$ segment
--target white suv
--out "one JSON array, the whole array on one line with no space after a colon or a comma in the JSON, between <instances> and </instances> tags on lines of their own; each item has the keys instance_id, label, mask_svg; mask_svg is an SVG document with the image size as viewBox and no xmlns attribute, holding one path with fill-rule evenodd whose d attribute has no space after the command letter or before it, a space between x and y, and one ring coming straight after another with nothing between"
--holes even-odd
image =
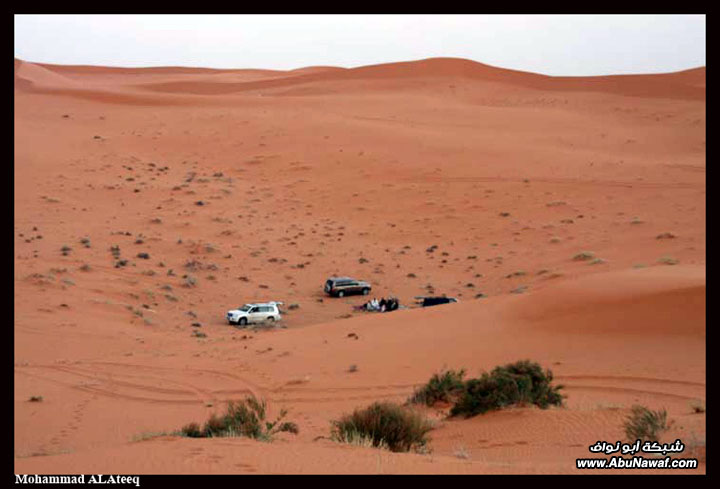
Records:
<instances>
[{"instance_id":1,"label":"white suv","mask_svg":"<svg viewBox=\"0 0 720 489\"><path fill-rule=\"evenodd\" d=\"M227 311L226 320L232 325L246 325L251 323L272 322L282 319L278 306L281 302L269 302L267 303L259 303L247 304L234 310Z\"/></svg>"}]
</instances>

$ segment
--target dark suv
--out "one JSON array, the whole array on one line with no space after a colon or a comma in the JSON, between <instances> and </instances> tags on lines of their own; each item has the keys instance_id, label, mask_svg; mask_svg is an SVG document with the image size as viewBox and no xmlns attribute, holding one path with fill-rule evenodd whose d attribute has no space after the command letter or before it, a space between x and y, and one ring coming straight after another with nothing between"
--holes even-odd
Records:
<instances>
[{"instance_id":1,"label":"dark suv","mask_svg":"<svg viewBox=\"0 0 720 489\"><path fill-rule=\"evenodd\" d=\"M458 302L457 298L447 297L417 297L417 299L421 299L422 301L421 303L422 307L427 307L445 304Z\"/></svg>"},{"instance_id":2,"label":"dark suv","mask_svg":"<svg viewBox=\"0 0 720 489\"><path fill-rule=\"evenodd\" d=\"M331 296L340 297L353 294L361 294L365 295L369 294L371 287L369 283L347 277L331 277L326 281L324 289L327 294Z\"/></svg>"}]
</instances>

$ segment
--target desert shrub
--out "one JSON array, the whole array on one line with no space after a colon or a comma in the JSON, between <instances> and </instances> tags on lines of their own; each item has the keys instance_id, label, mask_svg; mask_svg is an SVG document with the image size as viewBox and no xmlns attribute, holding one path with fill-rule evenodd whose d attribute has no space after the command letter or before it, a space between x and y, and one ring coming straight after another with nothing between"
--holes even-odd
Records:
<instances>
[{"instance_id":1,"label":"desert shrub","mask_svg":"<svg viewBox=\"0 0 720 489\"><path fill-rule=\"evenodd\" d=\"M198 438L202 437L203 434L198 423L193 422L184 426L181 430L182 435L187 437Z\"/></svg>"},{"instance_id":2,"label":"desert shrub","mask_svg":"<svg viewBox=\"0 0 720 489\"><path fill-rule=\"evenodd\" d=\"M552 405L558 405L562 404L562 395L558 392L563 387L560 385L552 386L553 375L550 370L543 370L539 364L528 360L524 360L509 364L503 367L496 367L495 371L506 371L516 377L521 392L521 396L528 402L535 404L544 409Z\"/></svg>"},{"instance_id":3,"label":"desert shrub","mask_svg":"<svg viewBox=\"0 0 720 489\"><path fill-rule=\"evenodd\" d=\"M266 421L267 407L265 402L251 396L242 401L229 401L226 413L220 415L212 414L201 430L197 423L190 423L181 429L181 434L190 437L233 437L242 436L266 441L270 441L274 435L280 432L289 432L295 434L299 432L298 426L292 422L281 422L288 412L283 409L274 421Z\"/></svg>"},{"instance_id":4,"label":"desert shrub","mask_svg":"<svg viewBox=\"0 0 720 489\"><path fill-rule=\"evenodd\" d=\"M690 407L693 413L697 414L706 412L706 408L704 402L703 402L699 400L695 400L690 403Z\"/></svg>"},{"instance_id":5,"label":"desert shrub","mask_svg":"<svg viewBox=\"0 0 720 489\"><path fill-rule=\"evenodd\" d=\"M668 429L667 420L667 413L665 409L653 411L642 405L633 405L630 414L626 419L624 425L626 436L631 440L639 439L657 441L660 435Z\"/></svg>"},{"instance_id":6,"label":"desert shrub","mask_svg":"<svg viewBox=\"0 0 720 489\"><path fill-rule=\"evenodd\" d=\"M563 397L560 393L561 385L553 386L552 382L553 376L551 370L543 370L538 363L525 360L502 366L498 366L489 373L485 372L478 378L467 380L462 394L451 410L451 416L462 415L468 417L514 405L520 405L533 404L544 409L552 405L561 405Z\"/></svg>"},{"instance_id":7,"label":"desert shrub","mask_svg":"<svg viewBox=\"0 0 720 489\"><path fill-rule=\"evenodd\" d=\"M658 259L658 263L669 265L675 265L679 263L679 260L676 259L669 256L664 256Z\"/></svg>"},{"instance_id":8,"label":"desert shrub","mask_svg":"<svg viewBox=\"0 0 720 489\"><path fill-rule=\"evenodd\" d=\"M351 414L345 415L338 420L332 422L331 438L336 441L388 449L395 452L405 452L424 449L428 442L427 433L432 429L432 425L418 413L400 405L389 402L377 402L364 409L356 410Z\"/></svg>"},{"instance_id":9,"label":"desert shrub","mask_svg":"<svg viewBox=\"0 0 720 489\"><path fill-rule=\"evenodd\" d=\"M376 443L371 434L363 433L353 430L347 430L341 433L333 434L332 439L336 441L366 448L390 449L383 439Z\"/></svg>"},{"instance_id":10,"label":"desert shrub","mask_svg":"<svg viewBox=\"0 0 720 489\"><path fill-rule=\"evenodd\" d=\"M458 371L449 370L434 374L430 379L427 384L417 389L410 398L409 402L431 406L438 402L454 402L464 389L464 383L463 378L466 370L462 369Z\"/></svg>"}]
</instances>

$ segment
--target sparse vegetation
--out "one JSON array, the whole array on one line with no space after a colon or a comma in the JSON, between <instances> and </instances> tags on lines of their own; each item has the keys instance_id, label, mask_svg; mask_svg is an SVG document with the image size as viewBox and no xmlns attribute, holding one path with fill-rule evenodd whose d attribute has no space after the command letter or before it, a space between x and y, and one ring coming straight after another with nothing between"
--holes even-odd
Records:
<instances>
[{"instance_id":1,"label":"sparse vegetation","mask_svg":"<svg viewBox=\"0 0 720 489\"><path fill-rule=\"evenodd\" d=\"M563 397L560 393L561 385L552 386L553 376L551 370L543 370L539 364L528 360L522 360L514 363L496 367L490 373L484 372L481 377L466 381L464 391L450 412L451 416L462 415L469 417L510 406L532 404L544 409L552 405L561 405Z\"/></svg>"},{"instance_id":2,"label":"sparse vegetation","mask_svg":"<svg viewBox=\"0 0 720 489\"><path fill-rule=\"evenodd\" d=\"M202 428L195 422L187 424L181 429L180 434L187 437L199 438L212 437L247 437L264 441L271 441L273 436L280 432L287 432L295 434L299 432L297 424L293 422L280 422L287 414L287 410L282 410L277 418L273 421L267 421L267 406L265 401L250 396L241 401L229 401L226 413L219 416L214 414L210 417Z\"/></svg>"},{"instance_id":3,"label":"sparse vegetation","mask_svg":"<svg viewBox=\"0 0 720 489\"><path fill-rule=\"evenodd\" d=\"M585 261L593 259L595 256L593 252L588 251L584 251L577 254L573 257L573 260L578 261Z\"/></svg>"},{"instance_id":4,"label":"sparse vegetation","mask_svg":"<svg viewBox=\"0 0 720 489\"><path fill-rule=\"evenodd\" d=\"M394 452L407 452L413 450L420 451L425 449L429 440L426 435L432 428L431 424L418 413L406 407L389 402L376 402L364 409L356 410L351 414L345 415L338 420L332 422L331 439L340 442L379 448L386 448Z\"/></svg>"},{"instance_id":5,"label":"sparse vegetation","mask_svg":"<svg viewBox=\"0 0 720 489\"><path fill-rule=\"evenodd\" d=\"M463 459L470 459L470 455L468 451L462 446L460 446L453 451L453 455L458 458Z\"/></svg>"},{"instance_id":6,"label":"sparse vegetation","mask_svg":"<svg viewBox=\"0 0 720 489\"><path fill-rule=\"evenodd\" d=\"M464 389L464 383L465 369L457 370L445 370L435 374L431 377L427 384L417 389L410 398L408 402L432 406L438 402L454 402L462 393Z\"/></svg>"},{"instance_id":7,"label":"sparse vegetation","mask_svg":"<svg viewBox=\"0 0 720 489\"><path fill-rule=\"evenodd\" d=\"M665 409L653 411L642 405L635 405L631 407L631 412L624 424L625 432L629 440L636 440L636 439L657 441L662 433L668 429L667 420L667 413Z\"/></svg>"},{"instance_id":8,"label":"sparse vegetation","mask_svg":"<svg viewBox=\"0 0 720 489\"><path fill-rule=\"evenodd\" d=\"M698 414L707 412L706 411L705 403L700 400L695 400L690 403L690 407L693 413Z\"/></svg>"},{"instance_id":9,"label":"sparse vegetation","mask_svg":"<svg viewBox=\"0 0 720 489\"><path fill-rule=\"evenodd\" d=\"M31 396L28 401L31 402L42 402L43 400L43 396Z\"/></svg>"},{"instance_id":10,"label":"sparse vegetation","mask_svg":"<svg viewBox=\"0 0 720 489\"><path fill-rule=\"evenodd\" d=\"M139 442L149 440L163 436L170 436L174 433L162 432L144 432L139 434L132 437L132 442Z\"/></svg>"},{"instance_id":11,"label":"sparse vegetation","mask_svg":"<svg viewBox=\"0 0 720 489\"><path fill-rule=\"evenodd\" d=\"M658 259L658 263L669 265L675 265L679 263L679 260L676 259L669 256L664 256Z\"/></svg>"}]
</instances>

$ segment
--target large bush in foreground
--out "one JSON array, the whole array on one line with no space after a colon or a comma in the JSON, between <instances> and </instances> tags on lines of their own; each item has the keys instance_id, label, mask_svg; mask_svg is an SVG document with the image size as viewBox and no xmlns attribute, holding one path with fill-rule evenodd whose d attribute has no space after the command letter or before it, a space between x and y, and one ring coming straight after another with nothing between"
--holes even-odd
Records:
<instances>
[{"instance_id":1,"label":"large bush in foreground","mask_svg":"<svg viewBox=\"0 0 720 489\"><path fill-rule=\"evenodd\" d=\"M266 403L254 397L248 397L242 401L229 401L226 413L220 416L213 414L207 421L202 429L197 423L191 423L182 428L181 433L189 437L231 437L242 436L267 441L271 440L273 435L279 432L285 432L298 433L298 426L292 422L281 422L288 412L283 410L273 422L266 421Z\"/></svg>"},{"instance_id":2,"label":"large bush in foreground","mask_svg":"<svg viewBox=\"0 0 720 489\"><path fill-rule=\"evenodd\" d=\"M543 370L538 363L525 360L502 366L498 366L489 373L484 373L478 378L467 380L464 390L450 412L451 416L462 415L468 417L513 405L521 405L534 404L544 409L552 405L561 405L563 396L559 392L562 386L552 386L553 376L551 370Z\"/></svg>"},{"instance_id":3,"label":"large bush in foreground","mask_svg":"<svg viewBox=\"0 0 720 489\"><path fill-rule=\"evenodd\" d=\"M459 395L461 395L465 386L463 379L466 370L462 369L458 371L452 370L443 371L432 376L428 383L416 390L408 401L412 403L424 404L428 406L432 406L438 402L445 402L449 403L455 401Z\"/></svg>"},{"instance_id":4,"label":"large bush in foreground","mask_svg":"<svg viewBox=\"0 0 720 489\"><path fill-rule=\"evenodd\" d=\"M331 438L336 441L388 449L395 452L407 452L411 450L421 450L425 448L428 442L427 433L432 429L432 425L418 413L400 405L388 402L377 402L364 409L356 410L351 414L345 415L338 420L332 422L332 429Z\"/></svg>"}]
</instances>

